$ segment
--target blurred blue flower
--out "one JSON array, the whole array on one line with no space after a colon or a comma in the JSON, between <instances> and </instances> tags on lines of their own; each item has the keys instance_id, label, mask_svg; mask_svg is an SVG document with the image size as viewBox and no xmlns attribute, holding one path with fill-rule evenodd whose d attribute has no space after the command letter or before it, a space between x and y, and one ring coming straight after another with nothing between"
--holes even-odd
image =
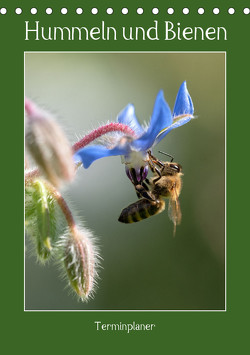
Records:
<instances>
[{"instance_id":1,"label":"blurred blue flower","mask_svg":"<svg viewBox=\"0 0 250 355\"><path fill-rule=\"evenodd\" d=\"M146 178L148 170L148 151L157 144L173 129L183 125L190 121L193 117L194 110L192 101L187 89L186 82L183 82L178 92L174 107L173 114L164 98L163 91L159 91L154 106L152 115L149 126L146 130L141 126L136 117L133 104L128 104L122 112L118 116L117 121L128 126L136 133L136 138L124 135L117 136L117 140L112 147L99 144L85 147L75 153L75 159L80 160L86 169L96 160L104 157L120 155L124 157L124 162L126 165L126 173L133 183L142 181Z\"/></svg>"}]
</instances>

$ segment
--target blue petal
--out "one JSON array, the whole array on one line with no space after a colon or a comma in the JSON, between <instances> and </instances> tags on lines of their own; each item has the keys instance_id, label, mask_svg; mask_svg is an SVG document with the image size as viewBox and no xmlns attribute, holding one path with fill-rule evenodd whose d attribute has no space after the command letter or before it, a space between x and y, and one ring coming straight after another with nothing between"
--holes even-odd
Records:
<instances>
[{"instance_id":1,"label":"blue petal","mask_svg":"<svg viewBox=\"0 0 250 355\"><path fill-rule=\"evenodd\" d=\"M173 112L173 117L185 114L188 114L193 115L194 111L194 109L192 101L187 89L186 81L184 81L180 87L180 88L177 95Z\"/></svg>"},{"instance_id":2,"label":"blue petal","mask_svg":"<svg viewBox=\"0 0 250 355\"><path fill-rule=\"evenodd\" d=\"M121 123L129 126L136 134L136 136L140 137L144 132L144 131L137 119L135 113L135 109L133 105L132 104L128 104L119 114L117 119L119 123Z\"/></svg>"},{"instance_id":3,"label":"blue petal","mask_svg":"<svg viewBox=\"0 0 250 355\"><path fill-rule=\"evenodd\" d=\"M172 129L179 127L185 124L190 121L193 117L192 115L186 114L188 115L183 116L185 115L175 117L175 121L168 127L167 127L160 132L156 138L154 145L158 144Z\"/></svg>"},{"instance_id":4,"label":"blue petal","mask_svg":"<svg viewBox=\"0 0 250 355\"><path fill-rule=\"evenodd\" d=\"M146 133L143 134L141 138L137 139L132 142L131 146L137 150L143 151L147 151L153 144L158 134L166 127L170 126L172 122L172 118L171 111L169 107L164 98L162 89L157 95L154 107L152 116L149 127Z\"/></svg>"},{"instance_id":5,"label":"blue petal","mask_svg":"<svg viewBox=\"0 0 250 355\"><path fill-rule=\"evenodd\" d=\"M88 168L95 160L105 157L111 156L124 155L129 154L129 145L118 146L112 149L107 149L106 147L99 145L93 145L81 149L73 155L76 161L77 161L79 157L83 164L84 168Z\"/></svg>"}]
</instances>

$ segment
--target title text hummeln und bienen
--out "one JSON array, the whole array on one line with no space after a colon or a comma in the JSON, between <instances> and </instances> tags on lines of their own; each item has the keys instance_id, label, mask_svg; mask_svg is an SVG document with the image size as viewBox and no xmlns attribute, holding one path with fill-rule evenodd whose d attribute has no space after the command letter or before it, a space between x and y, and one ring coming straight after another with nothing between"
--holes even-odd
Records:
<instances>
[{"instance_id":1,"label":"title text hummeln und bienen","mask_svg":"<svg viewBox=\"0 0 250 355\"><path fill-rule=\"evenodd\" d=\"M61 41L66 40L71 41L108 40L112 40L114 41L121 38L126 41L140 40L149 40L153 41L162 40L168 41L177 40L207 40L211 41L216 40L227 40L227 30L223 27L209 27L205 28L201 27L183 27L180 22L174 23L170 21L158 22L160 21L153 21L153 25L150 27L125 26L117 28L110 26L106 26L104 21L100 21L100 26L96 27L74 26L76 27L45 27L41 25L39 21L25 21L25 40L41 40L50 41L57 40Z\"/></svg>"}]
</instances>

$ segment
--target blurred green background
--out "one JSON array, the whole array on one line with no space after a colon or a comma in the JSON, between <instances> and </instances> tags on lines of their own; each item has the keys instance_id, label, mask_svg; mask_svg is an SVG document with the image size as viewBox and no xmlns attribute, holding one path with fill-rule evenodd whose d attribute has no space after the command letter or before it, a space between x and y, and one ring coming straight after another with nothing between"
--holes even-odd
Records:
<instances>
[{"instance_id":1,"label":"blurred green background","mask_svg":"<svg viewBox=\"0 0 250 355\"><path fill-rule=\"evenodd\" d=\"M221 53L190 53L25 53L25 94L38 104L54 113L72 143L80 136L108 120L113 121L121 110L129 103L134 103L139 122L149 121L158 90L163 89L167 101L172 109L180 85L185 79L194 104L197 119L169 133L153 152L161 159L158 149L172 154L183 167L183 188L180 198L183 219L173 239L173 225L166 212L135 224L124 225L116 221L121 210L137 199L132 185L126 176L119 157L108 158L96 161L88 170L80 169L75 181L62 192L79 216L98 238L103 262L95 297L87 303L81 303L65 288L66 282L59 277L60 271L52 264L42 266L37 264L35 256L26 254L25 285L26 309L35 310L181 310L217 310L225 308L225 55Z\"/></svg>"}]
</instances>

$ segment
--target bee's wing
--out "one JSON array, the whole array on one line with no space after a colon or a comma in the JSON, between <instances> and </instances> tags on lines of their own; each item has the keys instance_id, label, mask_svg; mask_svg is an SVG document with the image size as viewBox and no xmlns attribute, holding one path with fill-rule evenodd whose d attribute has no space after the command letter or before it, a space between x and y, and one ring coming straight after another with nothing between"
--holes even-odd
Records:
<instances>
[{"instance_id":1,"label":"bee's wing","mask_svg":"<svg viewBox=\"0 0 250 355\"><path fill-rule=\"evenodd\" d=\"M176 229L176 225L179 225L181 221L181 217L182 217L180 205L179 199L176 192L175 193L169 200L168 209L168 213L169 217L172 221L174 224L174 233L173 233L175 236Z\"/></svg>"}]
</instances>

